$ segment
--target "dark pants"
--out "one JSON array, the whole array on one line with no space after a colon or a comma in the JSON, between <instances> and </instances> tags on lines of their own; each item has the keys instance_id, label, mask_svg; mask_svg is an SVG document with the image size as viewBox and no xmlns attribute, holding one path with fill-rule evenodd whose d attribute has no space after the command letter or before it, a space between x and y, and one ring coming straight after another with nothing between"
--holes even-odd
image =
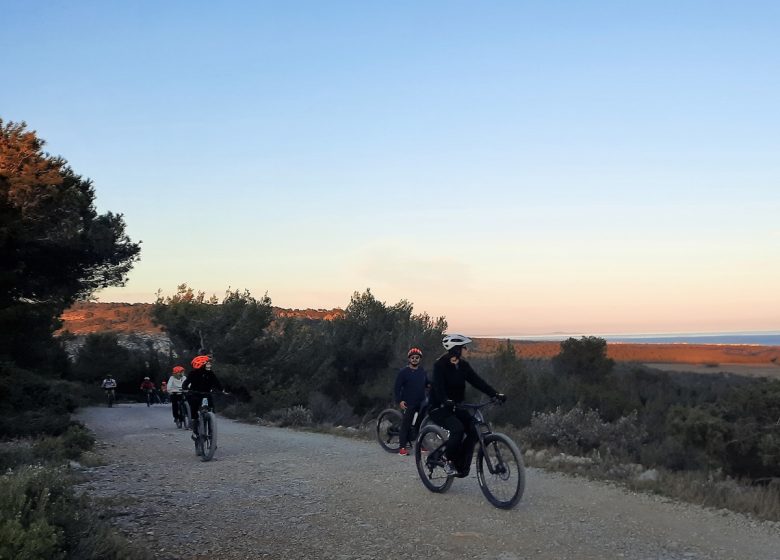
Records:
<instances>
[{"instance_id":1,"label":"dark pants","mask_svg":"<svg viewBox=\"0 0 780 560\"><path fill-rule=\"evenodd\" d=\"M465 473L469 471L474 448L479 439L471 416L467 411L461 410L452 411L452 409L443 407L430 411L429 415L433 421L450 432L446 445L445 452L447 459L453 462L458 470Z\"/></svg>"},{"instance_id":2,"label":"dark pants","mask_svg":"<svg viewBox=\"0 0 780 560\"><path fill-rule=\"evenodd\" d=\"M179 421L183 420L181 412L179 403L183 401L183 395L180 393L169 393L171 402L171 408L174 420Z\"/></svg>"},{"instance_id":3,"label":"dark pants","mask_svg":"<svg viewBox=\"0 0 780 560\"><path fill-rule=\"evenodd\" d=\"M200 409L203 397L203 394L195 395L188 394L186 398L190 406L191 412L192 423L193 431L197 431L197 427L198 411ZM209 407L213 410L214 406L213 398L209 393L208 400Z\"/></svg>"},{"instance_id":4,"label":"dark pants","mask_svg":"<svg viewBox=\"0 0 780 560\"><path fill-rule=\"evenodd\" d=\"M403 411L403 415L399 437L399 443L401 448L405 447L409 442L409 432L412 425L416 428L419 428L423 418L422 409L422 404L418 404L413 406L409 406ZM413 425L415 413L417 413L417 418Z\"/></svg>"}]
</instances>

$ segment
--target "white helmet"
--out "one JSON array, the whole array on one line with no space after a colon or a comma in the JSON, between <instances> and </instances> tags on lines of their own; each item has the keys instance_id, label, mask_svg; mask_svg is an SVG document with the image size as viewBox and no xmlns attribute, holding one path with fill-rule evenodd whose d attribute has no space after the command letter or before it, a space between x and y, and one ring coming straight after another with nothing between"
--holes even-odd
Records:
<instances>
[{"instance_id":1,"label":"white helmet","mask_svg":"<svg viewBox=\"0 0 780 560\"><path fill-rule=\"evenodd\" d=\"M446 350L449 350L457 346L463 346L472 342L473 340L464 335L458 334L448 334L443 336L442 343Z\"/></svg>"}]
</instances>

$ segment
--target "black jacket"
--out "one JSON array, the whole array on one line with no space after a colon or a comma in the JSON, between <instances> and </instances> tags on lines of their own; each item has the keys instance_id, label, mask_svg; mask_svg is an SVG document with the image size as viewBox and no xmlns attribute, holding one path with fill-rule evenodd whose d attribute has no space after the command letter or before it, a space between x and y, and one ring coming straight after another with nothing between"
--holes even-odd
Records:
<instances>
[{"instance_id":1,"label":"black jacket","mask_svg":"<svg viewBox=\"0 0 780 560\"><path fill-rule=\"evenodd\" d=\"M465 383L467 382L479 390L492 397L499 393L476 373L466 360L461 359L457 365L450 363L450 354L444 354L434 363L433 372L432 388L430 398L430 408L436 408L448 400L458 403L463 401L465 397Z\"/></svg>"},{"instance_id":2,"label":"black jacket","mask_svg":"<svg viewBox=\"0 0 780 560\"><path fill-rule=\"evenodd\" d=\"M189 372L186 379L182 385L182 389L203 392L210 392L214 390L222 391L222 387L216 376L213 372L203 369L194 370L194 369Z\"/></svg>"}]
</instances>

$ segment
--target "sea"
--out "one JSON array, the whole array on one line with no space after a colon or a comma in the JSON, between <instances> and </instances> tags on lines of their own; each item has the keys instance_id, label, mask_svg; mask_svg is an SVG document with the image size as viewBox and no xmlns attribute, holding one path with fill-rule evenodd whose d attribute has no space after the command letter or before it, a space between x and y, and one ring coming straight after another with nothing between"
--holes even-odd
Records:
<instances>
[{"instance_id":1,"label":"sea","mask_svg":"<svg viewBox=\"0 0 780 560\"><path fill-rule=\"evenodd\" d=\"M616 343L657 344L692 344L780 346L780 331L741 331L737 332L676 333L613 334L585 334L557 333L526 335L507 335L485 336L481 338L488 338L535 341L561 341L570 338L579 338L585 336L595 336Z\"/></svg>"}]
</instances>

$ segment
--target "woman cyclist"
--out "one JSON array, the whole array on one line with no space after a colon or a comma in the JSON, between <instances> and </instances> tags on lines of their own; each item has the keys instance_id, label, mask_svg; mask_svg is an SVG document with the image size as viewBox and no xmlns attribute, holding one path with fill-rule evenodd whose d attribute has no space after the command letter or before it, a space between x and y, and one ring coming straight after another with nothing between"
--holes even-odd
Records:
<instances>
[{"instance_id":1,"label":"woman cyclist","mask_svg":"<svg viewBox=\"0 0 780 560\"><path fill-rule=\"evenodd\" d=\"M432 420L449 431L449 437L446 443L445 453L447 462L445 467L447 474L465 478L469 472L473 450L478 438L468 411L455 408L455 404L463 402L465 397L465 386L467 382L488 396L503 399L504 395L499 393L475 372L471 366L462 356L463 350L472 340L464 335L456 334L444 335L442 342L447 351L434 363L429 415Z\"/></svg>"}]
</instances>

